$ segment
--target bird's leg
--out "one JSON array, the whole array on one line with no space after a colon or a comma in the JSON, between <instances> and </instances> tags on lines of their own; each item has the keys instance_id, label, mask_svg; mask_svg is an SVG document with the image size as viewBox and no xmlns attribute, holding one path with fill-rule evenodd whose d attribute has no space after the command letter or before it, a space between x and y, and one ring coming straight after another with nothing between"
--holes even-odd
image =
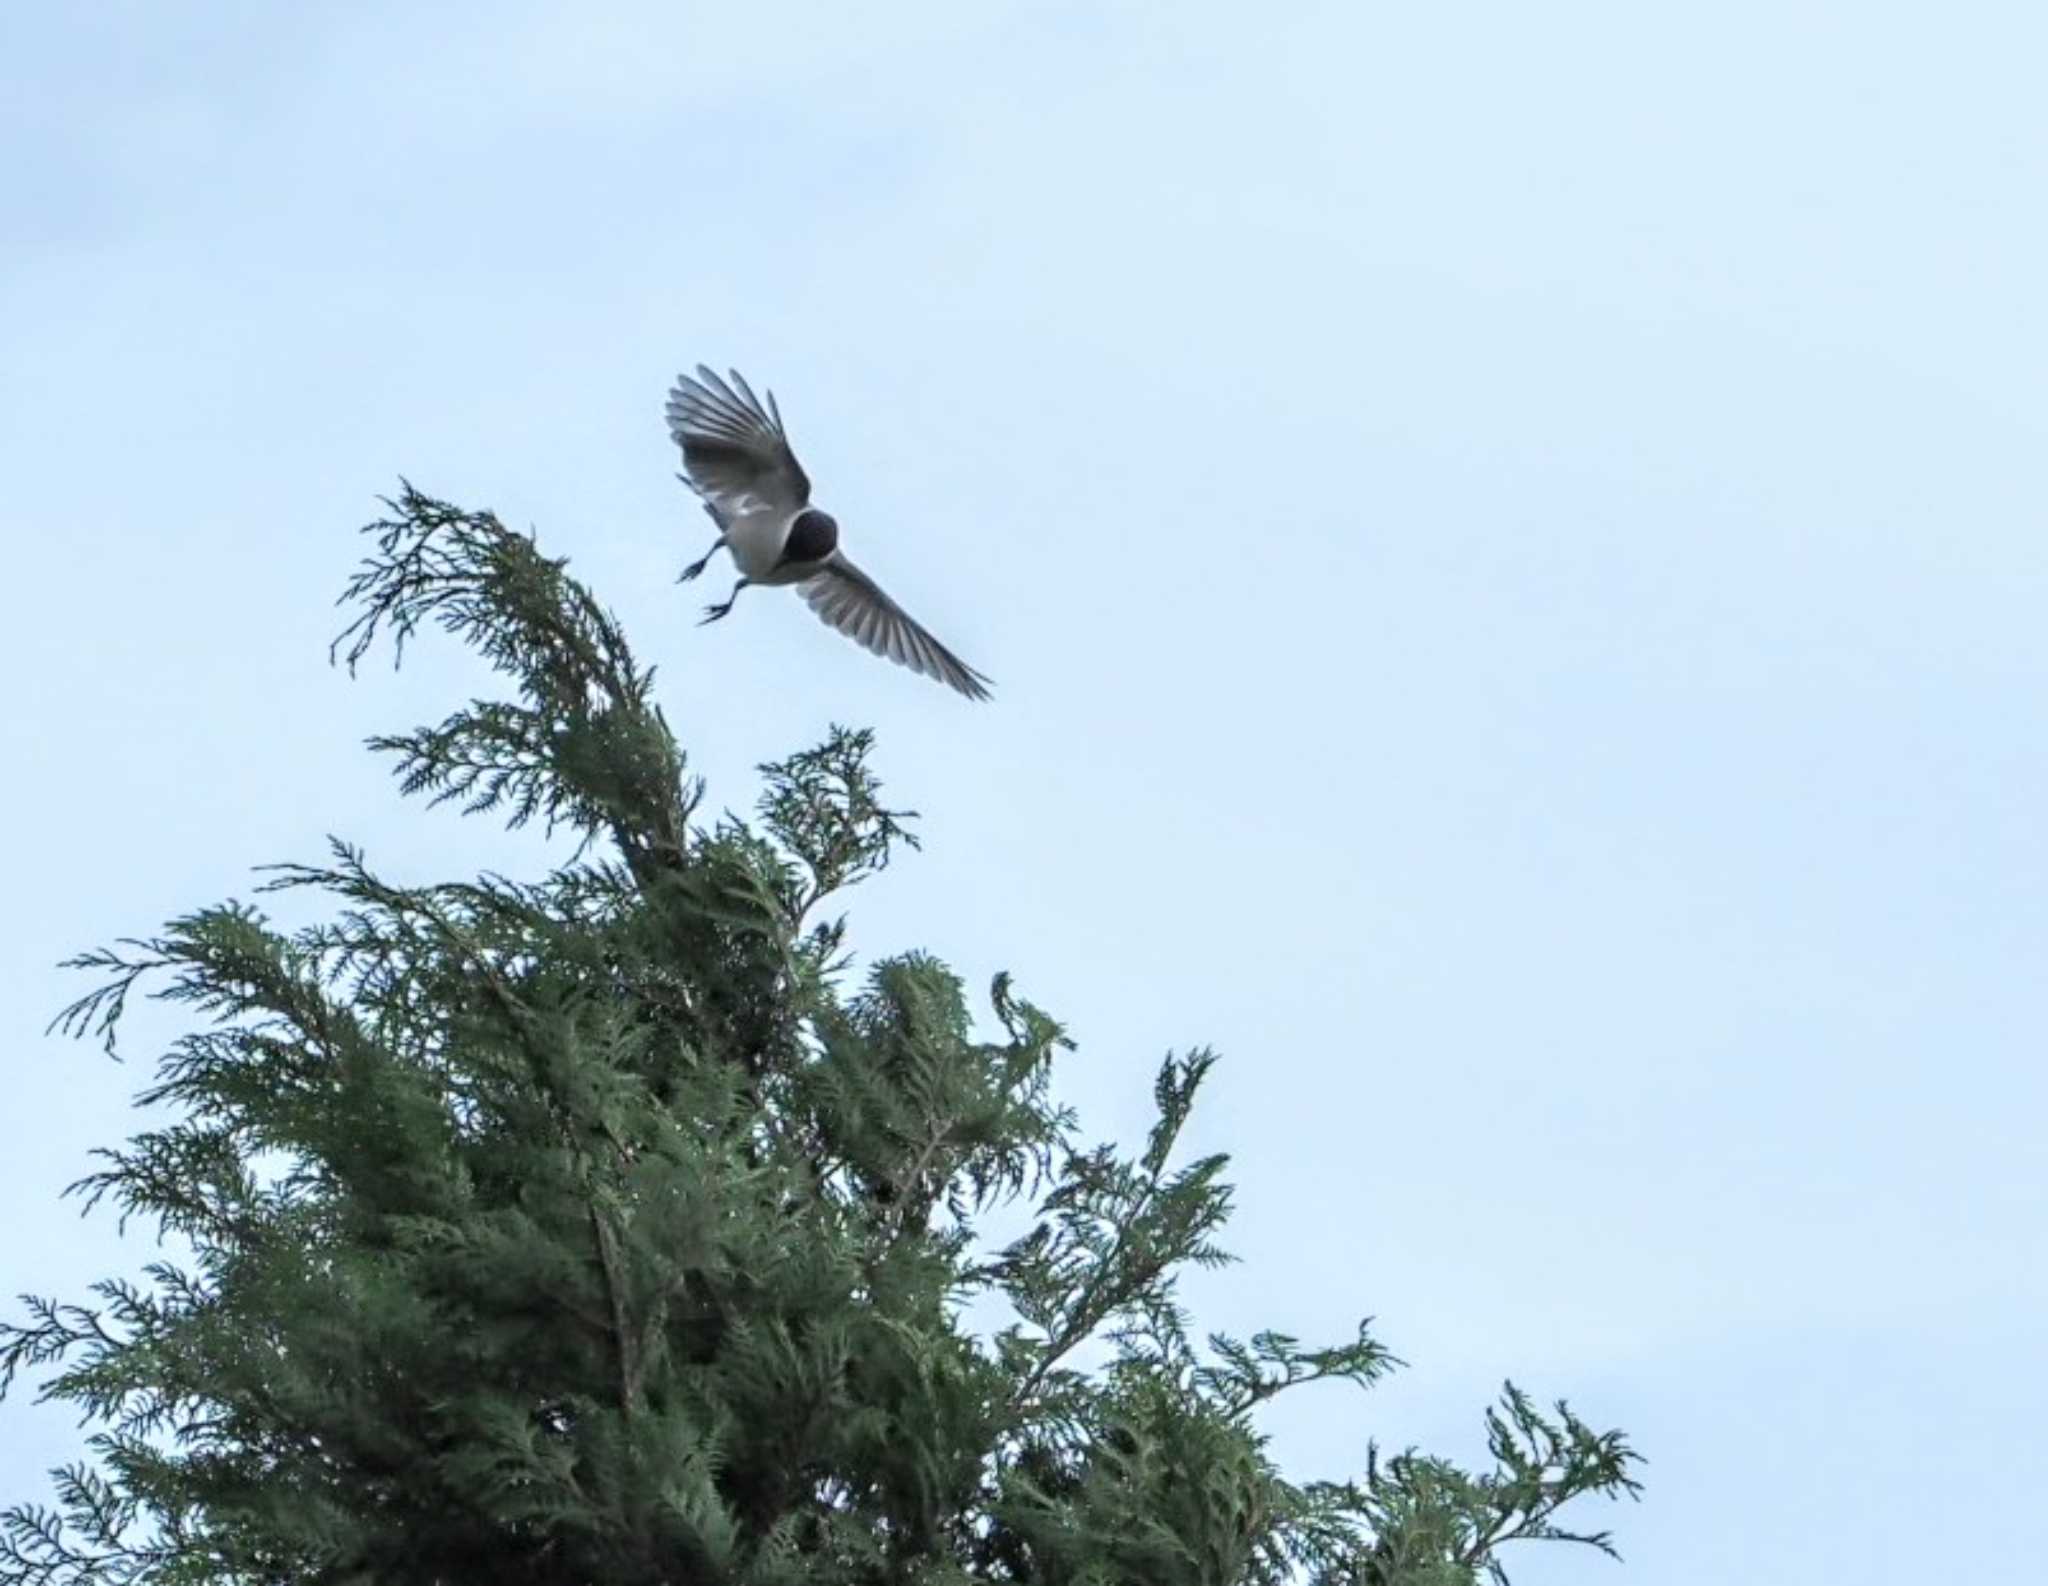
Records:
<instances>
[{"instance_id":1,"label":"bird's leg","mask_svg":"<svg viewBox=\"0 0 2048 1586\"><path fill-rule=\"evenodd\" d=\"M722 533L703 557L685 567L676 582L686 582L694 579L703 573L711 557L727 544L725 537Z\"/></svg>"},{"instance_id":2,"label":"bird's leg","mask_svg":"<svg viewBox=\"0 0 2048 1586\"><path fill-rule=\"evenodd\" d=\"M750 579L742 577L735 586L731 595L725 603L708 606L700 625L707 624L725 617L731 609L739 593L751 583Z\"/></svg>"}]
</instances>

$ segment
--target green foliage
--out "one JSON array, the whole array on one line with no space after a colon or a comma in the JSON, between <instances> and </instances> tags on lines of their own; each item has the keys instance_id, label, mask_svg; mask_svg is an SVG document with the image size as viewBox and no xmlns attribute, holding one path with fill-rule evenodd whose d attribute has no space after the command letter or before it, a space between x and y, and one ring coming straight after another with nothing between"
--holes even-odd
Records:
<instances>
[{"instance_id":1,"label":"green foliage","mask_svg":"<svg viewBox=\"0 0 2048 1586\"><path fill-rule=\"evenodd\" d=\"M405 488L348 594L359 610L338 646L348 664L433 622L475 645L517 688L413 733L379 739L406 791L576 833L576 857L545 878L398 887L339 842L325 864L276 869L265 888L328 898L326 922L287 933L241 902L176 919L158 936L77 959L100 980L59 1022L111 1043L139 984L193 1015L143 1098L170 1120L107 1152L80 1192L167 1230L190 1255L73 1305L38 1299L0 1333L0 1387L25 1370L92 1422L91 1461L56 1473L54 1504L7 1511L0 1551L5 1586L447 1582L877 1586L887 1581L1212 1586L1498 1580L1504 1542L1570 1536L1553 1518L1574 1497L1635 1491L1626 1443L1510 1390L1488 1420L1495 1469L1476 1475L1419 1455L1370 1459L1355 1484L1292 1484L1272 1467L1252 1416L1272 1396L1323 1378L1370 1385L1398 1363L1369 1335L1320 1349L1275 1332L1194 1343L1175 1289L1181 1270L1227 1260L1215 1241L1229 1209L1221 1156L1182 1161L1176 1146L1213 1057L1168 1058L1157 1076L1157 1122L1136 1156L1084 1143L1049 1089L1062 1029L999 978L990 997L998 1039L979 1040L958 979L921 953L883 961L849 987L841 921L813 916L913 840L870 772L868 735L851 731L769 768L756 821L698 819L699 791L616 622L528 538ZM1021 1197L1031 1231L992 1251L979 1220ZM994 1302L1014 1318L990 1335L962 1319Z\"/></svg>"}]
</instances>

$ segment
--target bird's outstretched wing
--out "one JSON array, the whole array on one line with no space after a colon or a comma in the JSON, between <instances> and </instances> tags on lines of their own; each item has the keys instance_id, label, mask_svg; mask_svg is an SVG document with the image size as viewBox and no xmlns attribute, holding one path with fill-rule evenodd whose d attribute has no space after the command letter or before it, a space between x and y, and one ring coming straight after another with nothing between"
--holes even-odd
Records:
<instances>
[{"instance_id":1,"label":"bird's outstretched wing","mask_svg":"<svg viewBox=\"0 0 2048 1586\"><path fill-rule=\"evenodd\" d=\"M950 686L973 700L989 699L989 680L970 668L905 613L874 581L837 553L820 572L798 584L798 591L822 620L871 651Z\"/></svg>"},{"instance_id":2,"label":"bird's outstretched wing","mask_svg":"<svg viewBox=\"0 0 2048 1586\"><path fill-rule=\"evenodd\" d=\"M790 447L773 394L758 398L737 370L730 373L730 383L700 363L695 377L680 375L667 401L666 414L670 432L682 451L688 481L721 523L732 516L758 511L793 513L809 503L810 483Z\"/></svg>"}]
</instances>

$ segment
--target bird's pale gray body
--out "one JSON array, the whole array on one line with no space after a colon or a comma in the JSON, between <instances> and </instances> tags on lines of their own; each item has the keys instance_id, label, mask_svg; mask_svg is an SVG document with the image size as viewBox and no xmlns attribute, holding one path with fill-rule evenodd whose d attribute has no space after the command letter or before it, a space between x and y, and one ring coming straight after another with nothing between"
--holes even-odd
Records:
<instances>
[{"instance_id":1,"label":"bird's pale gray body","mask_svg":"<svg viewBox=\"0 0 2048 1586\"><path fill-rule=\"evenodd\" d=\"M725 544L738 570L754 584L784 585L801 581L815 570L782 561L782 553L795 514L784 511L755 510L739 513L726 524L724 531Z\"/></svg>"},{"instance_id":2,"label":"bird's pale gray body","mask_svg":"<svg viewBox=\"0 0 2048 1586\"><path fill-rule=\"evenodd\" d=\"M735 370L728 380L699 364L696 377L679 376L666 408L670 432L684 454L684 481L699 496L720 532L711 550L682 575L695 578L719 549L728 550L741 576L730 600L708 609L706 622L725 617L740 591L749 585L794 586L822 620L870 650L944 683L973 699L988 698L988 680L967 666L911 618L841 552L837 520L810 504L810 483L790 447L773 394L759 398Z\"/></svg>"}]
</instances>

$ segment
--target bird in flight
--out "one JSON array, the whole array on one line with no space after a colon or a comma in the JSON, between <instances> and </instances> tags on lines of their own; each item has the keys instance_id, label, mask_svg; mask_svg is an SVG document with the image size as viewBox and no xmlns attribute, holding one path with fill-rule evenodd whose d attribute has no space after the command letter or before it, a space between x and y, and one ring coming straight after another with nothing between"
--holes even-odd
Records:
<instances>
[{"instance_id":1,"label":"bird in flight","mask_svg":"<svg viewBox=\"0 0 2048 1586\"><path fill-rule=\"evenodd\" d=\"M792 585L823 621L868 649L980 701L989 698L989 680L965 664L908 615L840 550L837 520L810 504L811 483L792 450L772 391L759 398L735 369L726 380L700 363L695 377L680 375L667 400L666 415L671 434L682 451L685 471L680 478L701 500L720 533L704 556L684 570L678 582L697 578L720 548L728 550L741 577L727 601L706 608L705 623L726 617L739 593L750 585Z\"/></svg>"}]
</instances>

